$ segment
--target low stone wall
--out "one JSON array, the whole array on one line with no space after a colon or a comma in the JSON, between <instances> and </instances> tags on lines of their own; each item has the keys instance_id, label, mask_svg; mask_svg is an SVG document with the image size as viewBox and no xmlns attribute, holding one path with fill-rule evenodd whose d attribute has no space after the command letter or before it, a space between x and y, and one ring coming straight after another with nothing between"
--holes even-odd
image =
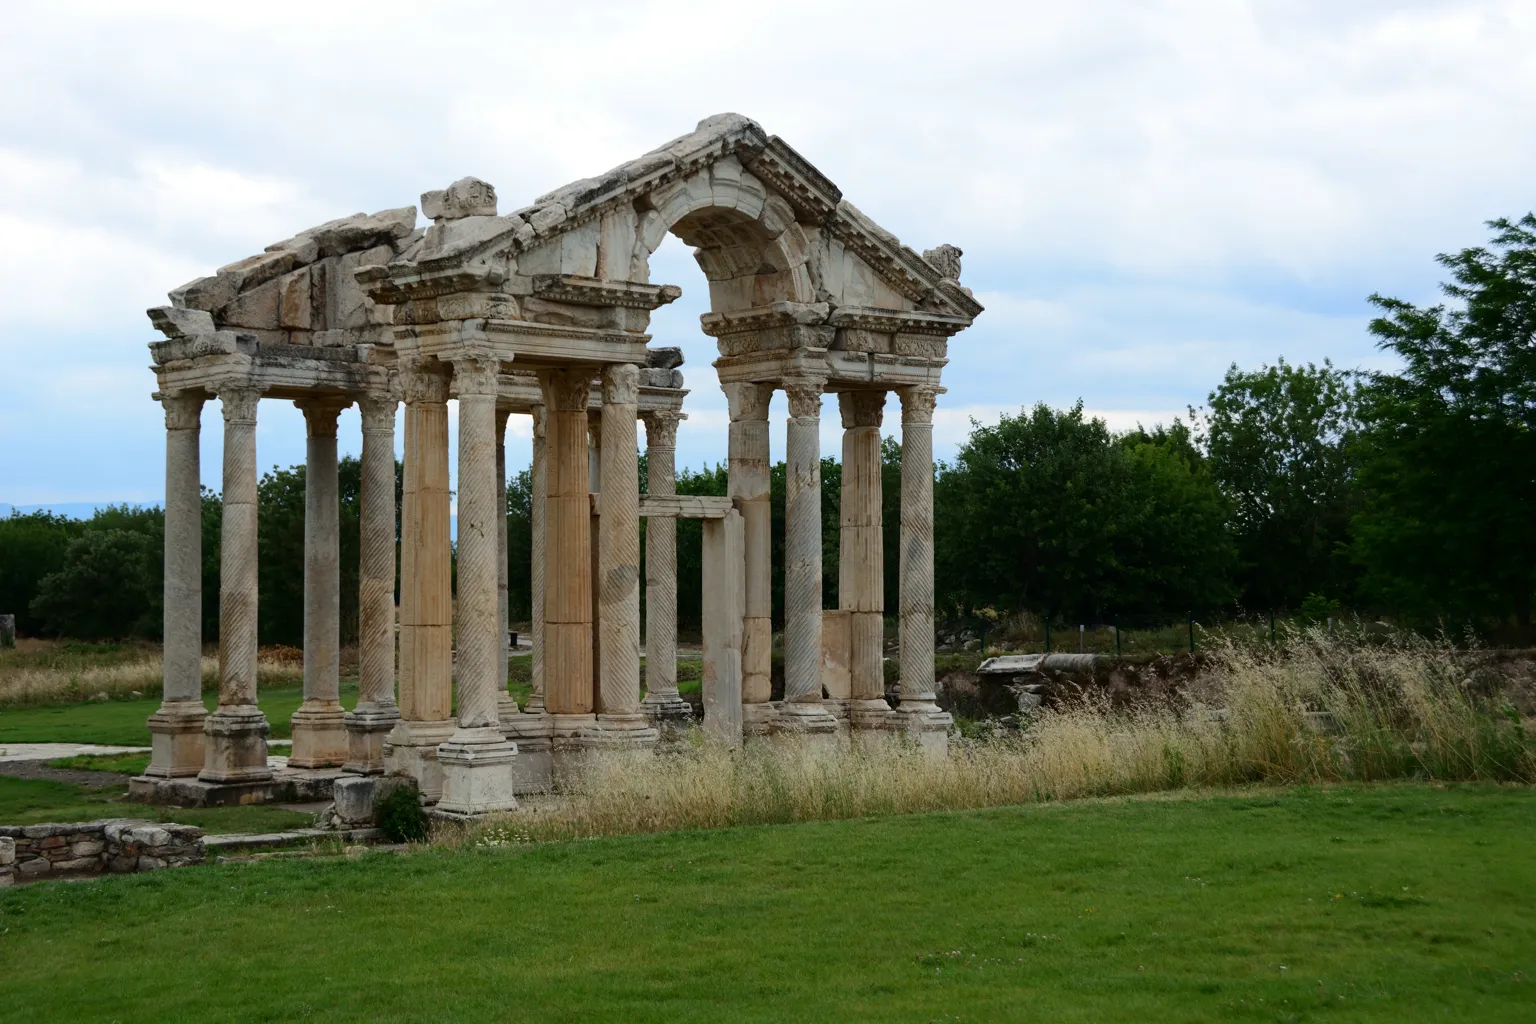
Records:
<instances>
[{"instance_id":1,"label":"low stone wall","mask_svg":"<svg viewBox=\"0 0 1536 1024\"><path fill-rule=\"evenodd\" d=\"M130 819L108 819L95 822L0 826L0 886L69 874L73 875L104 872L126 873L201 863L205 856L202 829L187 825L154 823Z\"/></svg>"}]
</instances>

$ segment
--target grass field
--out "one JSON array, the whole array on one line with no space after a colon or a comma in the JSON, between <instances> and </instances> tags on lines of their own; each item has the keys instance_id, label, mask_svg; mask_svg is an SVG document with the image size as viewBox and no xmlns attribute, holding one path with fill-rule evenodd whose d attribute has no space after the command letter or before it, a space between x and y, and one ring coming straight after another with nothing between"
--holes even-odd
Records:
<instances>
[{"instance_id":1,"label":"grass field","mask_svg":"<svg viewBox=\"0 0 1536 1024\"><path fill-rule=\"evenodd\" d=\"M231 865L0 891L1 1020L234 1020L871 1021L1516 1021L1536 1018L1536 794L1526 787L1394 785L1115 800L642 836L529 846Z\"/></svg>"},{"instance_id":2,"label":"grass field","mask_svg":"<svg viewBox=\"0 0 1536 1024\"><path fill-rule=\"evenodd\" d=\"M211 833L253 833L309 827L314 824L314 815L268 806L247 806L185 809L129 803L123 798L126 788L108 789L42 780L25 780L0 776L0 822L9 825L96 820L106 818L127 817L195 825Z\"/></svg>"}]
</instances>

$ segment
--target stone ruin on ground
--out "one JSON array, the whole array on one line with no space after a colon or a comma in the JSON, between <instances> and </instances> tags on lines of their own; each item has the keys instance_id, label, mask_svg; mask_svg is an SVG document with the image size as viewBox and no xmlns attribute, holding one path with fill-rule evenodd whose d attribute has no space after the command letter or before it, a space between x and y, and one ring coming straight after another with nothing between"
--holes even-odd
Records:
<instances>
[{"instance_id":1,"label":"stone ruin on ground","mask_svg":"<svg viewBox=\"0 0 1536 1024\"><path fill-rule=\"evenodd\" d=\"M961 250L944 244L919 255L871 220L789 145L742 116L725 113L632 162L561 188L505 215L491 184L472 177L421 196L424 230L413 206L329 221L181 287L148 316L165 337L150 346L167 426L164 703L152 717L153 763L131 786L138 798L187 803L250 802L346 776L409 775L443 814L470 815L515 807L517 793L545 790L564 762L595 749L646 748L689 711L676 689L675 519L704 518L704 732L728 745L771 734L876 742L897 734L943 750L951 721L933 700L932 417L950 339L983 310L959 280ZM292 718L293 750L286 772L273 774L257 687L256 419L261 398L295 402L307 419L304 704ZM675 496L673 448L685 398L679 350L648 347L650 313L682 293L651 281L649 258L669 232L693 247L711 292L701 328L718 342L716 369L729 406L727 498ZM533 417L533 701L522 710L507 692L505 429L510 414ZM337 414L355 402L362 413L360 698L352 712L339 703ZM218 709L208 715L201 704L201 543L199 430L204 403L217 396L224 418ZM880 430L888 391L901 399L900 698L894 709L883 694ZM789 397L783 700L770 700L769 399L779 389ZM822 611L819 421L824 394L835 393L844 429L839 610ZM448 399L458 399L458 618L450 591L448 413ZM396 644L395 419L403 399L405 468ZM639 519L648 516L645 653L650 675L640 696ZM637 493L637 420L645 423L649 493Z\"/></svg>"}]
</instances>

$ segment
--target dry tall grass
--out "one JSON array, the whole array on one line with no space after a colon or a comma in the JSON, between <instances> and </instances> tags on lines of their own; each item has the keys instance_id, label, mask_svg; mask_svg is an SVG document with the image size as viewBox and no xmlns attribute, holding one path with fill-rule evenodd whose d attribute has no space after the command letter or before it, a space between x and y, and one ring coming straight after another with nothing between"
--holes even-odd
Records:
<instances>
[{"instance_id":1,"label":"dry tall grass","mask_svg":"<svg viewBox=\"0 0 1536 1024\"><path fill-rule=\"evenodd\" d=\"M579 776L565 781L566 798L482 828L443 833L443 841L492 843L575 837L969 808L1205 786L1413 778L1536 782L1536 757L1515 713L1476 671L1477 655L1407 637L1383 645L1311 632L1295 634L1279 652L1221 644L1197 694L1114 709L1102 698L1089 698L1042 713L1025 733L980 740L955 740L950 756L936 759L899 742L871 753L848 746L820 753L792 743L765 742L736 753L696 740L661 754L611 754L593 758Z\"/></svg>"},{"instance_id":2,"label":"dry tall grass","mask_svg":"<svg viewBox=\"0 0 1536 1024\"><path fill-rule=\"evenodd\" d=\"M131 698L136 693L147 696L159 696L162 679L162 659L157 649L149 646L71 644L57 641L21 640L16 649L0 656L0 707L21 707L76 702L104 693L111 699ZM270 657L264 648L258 661L258 686L294 686L302 683L302 661L296 662L277 648ZM202 685L205 692L218 689L218 658L206 655L202 660Z\"/></svg>"}]
</instances>

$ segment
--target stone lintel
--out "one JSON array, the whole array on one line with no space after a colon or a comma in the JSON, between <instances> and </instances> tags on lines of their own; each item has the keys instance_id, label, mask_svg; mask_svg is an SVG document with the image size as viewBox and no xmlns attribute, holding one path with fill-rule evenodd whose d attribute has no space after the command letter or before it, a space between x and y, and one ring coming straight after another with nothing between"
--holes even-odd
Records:
<instances>
[{"instance_id":1,"label":"stone lintel","mask_svg":"<svg viewBox=\"0 0 1536 1024\"><path fill-rule=\"evenodd\" d=\"M724 519L735 505L736 498L724 497L685 495L647 495L640 497L639 513L642 518Z\"/></svg>"},{"instance_id":2,"label":"stone lintel","mask_svg":"<svg viewBox=\"0 0 1536 1024\"><path fill-rule=\"evenodd\" d=\"M545 299L576 305L654 310L679 298L683 291L676 285L653 285L641 282L623 281L606 281L595 278L570 275L540 275L533 278L533 294Z\"/></svg>"},{"instance_id":3,"label":"stone lintel","mask_svg":"<svg viewBox=\"0 0 1536 1024\"><path fill-rule=\"evenodd\" d=\"M861 306L840 306L832 310L826 321L828 325L843 329L855 329L890 334L899 333L950 337L972 325L972 318L963 316L922 311L907 311Z\"/></svg>"}]
</instances>

